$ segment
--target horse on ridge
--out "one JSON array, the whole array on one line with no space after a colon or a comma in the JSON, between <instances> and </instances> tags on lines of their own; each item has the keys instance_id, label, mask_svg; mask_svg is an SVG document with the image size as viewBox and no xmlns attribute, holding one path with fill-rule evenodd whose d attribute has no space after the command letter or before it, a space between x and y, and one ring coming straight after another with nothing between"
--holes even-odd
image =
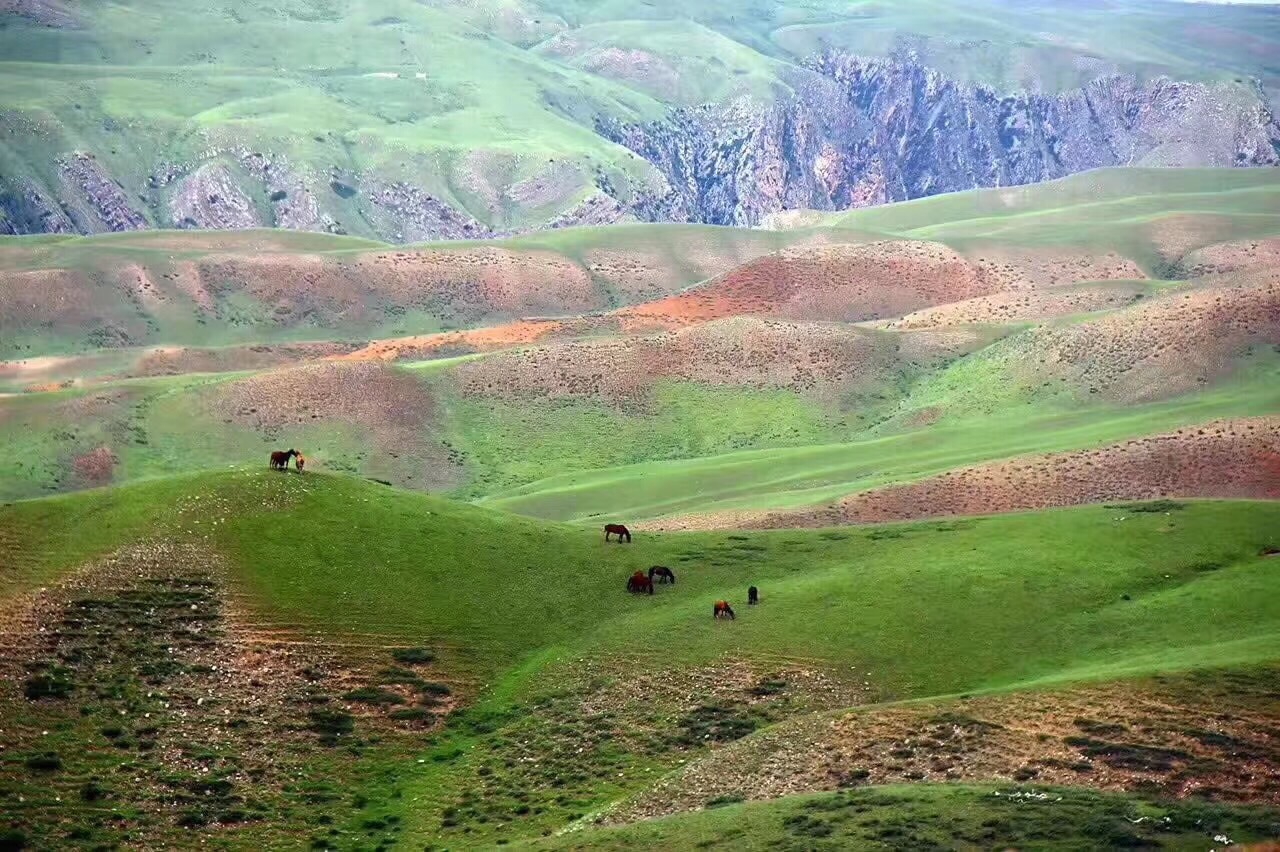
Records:
<instances>
[{"instance_id":1,"label":"horse on ridge","mask_svg":"<svg viewBox=\"0 0 1280 852\"><path fill-rule=\"evenodd\" d=\"M292 448L287 451L273 451L270 455L270 466L272 469L283 470L287 469L290 459L295 456L300 455Z\"/></svg>"}]
</instances>

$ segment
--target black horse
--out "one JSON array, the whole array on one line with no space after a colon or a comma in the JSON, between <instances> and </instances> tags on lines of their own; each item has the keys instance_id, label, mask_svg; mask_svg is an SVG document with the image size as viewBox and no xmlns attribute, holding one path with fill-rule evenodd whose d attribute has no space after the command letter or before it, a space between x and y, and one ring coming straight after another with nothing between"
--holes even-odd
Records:
<instances>
[{"instance_id":1,"label":"black horse","mask_svg":"<svg viewBox=\"0 0 1280 852\"><path fill-rule=\"evenodd\" d=\"M758 589L754 586L750 586L748 590L748 605L754 605L758 603L759 599Z\"/></svg>"},{"instance_id":2,"label":"black horse","mask_svg":"<svg viewBox=\"0 0 1280 852\"><path fill-rule=\"evenodd\" d=\"M287 452L283 451L273 451L270 455L270 467L273 469L283 470L287 469L290 459L298 454L296 450L291 448Z\"/></svg>"},{"instance_id":3,"label":"black horse","mask_svg":"<svg viewBox=\"0 0 1280 852\"><path fill-rule=\"evenodd\" d=\"M663 566L653 566L649 569L648 576L650 581L662 584L670 583L674 585L676 581L675 576L671 569Z\"/></svg>"}]
</instances>

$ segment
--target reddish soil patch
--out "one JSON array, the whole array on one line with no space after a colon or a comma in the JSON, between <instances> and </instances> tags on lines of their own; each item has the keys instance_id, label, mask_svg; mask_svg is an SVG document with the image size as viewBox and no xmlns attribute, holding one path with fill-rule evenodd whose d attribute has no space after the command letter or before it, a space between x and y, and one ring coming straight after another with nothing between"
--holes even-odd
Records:
<instances>
[{"instance_id":1,"label":"reddish soil patch","mask_svg":"<svg viewBox=\"0 0 1280 852\"><path fill-rule=\"evenodd\" d=\"M794 248L747 263L702 286L659 301L618 310L624 330L671 328L733 315L762 315L799 320L854 322L895 317L925 308L1003 292L1094 279L1146 277L1133 263L1113 255L1098 260L1081 254L1042 256L1029 252L1009 256L990 250L974 260L942 244L913 241L890 241L855 245L825 245Z\"/></svg>"},{"instance_id":2,"label":"reddish soil patch","mask_svg":"<svg viewBox=\"0 0 1280 852\"><path fill-rule=\"evenodd\" d=\"M1146 288L1138 281L1079 285L1061 288L1010 291L928 308L908 314L900 319L883 322L879 326L888 329L909 329L940 328L965 324L1003 324L1036 321L1054 317L1126 307L1142 299Z\"/></svg>"},{"instance_id":3,"label":"reddish soil patch","mask_svg":"<svg viewBox=\"0 0 1280 852\"><path fill-rule=\"evenodd\" d=\"M1124 500L1143 500L1163 497L1280 498L1280 416L1215 422L1096 449L1014 459L951 471L922 481L886 487L852 495L825 509L792 512L712 514L663 522L663 528L738 526L747 528L814 527L853 523L874 523L946 515L975 515Z\"/></svg>"},{"instance_id":4,"label":"reddish soil patch","mask_svg":"<svg viewBox=\"0 0 1280 852\"><path fill-rule=\"evenodd\" d=\"M651 336L616 340L586 340L501 353L458 366L457 378L465 395L521 399L587 397L624 405L643 405L653 384L666 378L756 388L783 388L799 392L830 393L861 388L874 389L909 367L953 357L977 345L978 338L968 335L921 335L902 353L895 341L877 332L841 326L786 322L740 317Z\"/></svg>"},{"instance_id":5,"label":"reddish soil patch","mask_svg":"<svg viewBox=\"0 0 1280 852\"><path fill-rule=\"evenodd\" d=\"M605 822L620 823L699 808L713 798L732 794L755 800L857 785L928 781L1001 782L1019 781L1250 802L1280 803L1280 748L1274 735L1274 668L1244 672L1210 672L1050 692L1020 693L943 703L870 709L789 721L718 751L607 814Z\"/></svg>"},{"instance_id":6,"label":"reddish soil patch","mask_svg":"<svg viewBox=\"0 0 1280 852\"><path fill-rule=\"evenodd\" d=\"M525 319L497 326L467 330L373 341L367 345L342 356L341 360L374 360L387 361L425 359L491 351L532 343L554 335L567 324L557 320Z\"/></svg>"},{"instance_id":7,"label":"reddish soil patch","mask_svg":"<svg viewBox=\"0 0 1280 852\"><path fill-rule=\"evenodd\" d=\"M176 375L194 373L211 373L266 369L317 360L347 353L356 348L354 344L334 342L252 345L219 348L171 347L152 349L143 354L129 372L134 376Z\"/></svg>"},{"instance_id":8,"label":"reddish soil patch","mask_svg":"<svg viewBox=\"0 0 1280 852\"><path fill-rule=\"evenodd\" d=\"M1217 273L1225 273L1251 269L1264 270L1280 270L1280 237L1226 242L1206 247L1190 253L1183 258L1181 265L1187 274L1194 277Z\"/></svg>"},{"instance_id":9,"label":"reddish soil patch","mask_svg":"<svg viewBox=\"0 0 1280 852\"><path fill-rule=\"evenodd\" d=\"M112 480L115 467L118 462L116 455L106 446L101 446L74 459L73 467L76 474L86 485L95 486L109 484Z\"/></svg>"},{"instance_id":10,"label":"reddish soil patch","mask_svg":"<svg viewBox=\"0 0 1280 852\"><path fill-rule=\"evenodd\" d=\"M1195 287L1167 293L1129 309L1111 313L1083 322L1044 328L1023 342L1019 360L1027 376L1039 382L1054 378L1071 386L1123 402L1154 400L1192 391L1233 370L1236 359L1253 345L1271 345L1280 338L1280 277L1269 271L1240 273L1203 280Z\"/></svg>"}]
</instances>

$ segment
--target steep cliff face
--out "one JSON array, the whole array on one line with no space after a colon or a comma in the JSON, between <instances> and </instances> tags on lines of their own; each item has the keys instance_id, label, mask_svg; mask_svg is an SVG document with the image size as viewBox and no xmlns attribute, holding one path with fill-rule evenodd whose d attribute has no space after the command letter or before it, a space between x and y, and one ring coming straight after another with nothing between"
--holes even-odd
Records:
<instances>
[{"instance_id":1,"label":"steep cliff face","mask_svg":"<svg viewBox=\"0 0 1280 852\"><path fill-rule=\"evenodd\" d=\"M765 108L739 104L674 110L667 121L634 126L602 121L598 131L647 159L665 175L669 190L641 200L635 207L643 217L753 226L770 213L793 208L840 209L910 199L961 189L1033 183L1103 166L1255 166L1280 164L1280 129L1260 91L1245 84L1200 84L1160 80L1142 84L1128 77L1103 77L1083 88L1056 95L1022 93L1002 96L986 88L964 86L910 60L877 60L830 53L816 59L794 82L794 95Z\"/></svg>"}]
</instances>

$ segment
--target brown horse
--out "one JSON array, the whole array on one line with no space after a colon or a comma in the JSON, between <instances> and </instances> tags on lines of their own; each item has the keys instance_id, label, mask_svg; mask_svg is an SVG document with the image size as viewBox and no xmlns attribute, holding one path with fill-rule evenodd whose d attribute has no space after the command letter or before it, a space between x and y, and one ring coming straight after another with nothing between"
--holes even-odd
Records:
<instances>
[{"instance_id":1,"label":"brown horse","mask_svg":"<svg viewBox=\"0 0 1280 852\"><path fill-rule=\"evenodd\" d=\"M297 470L300 474L304 471L305 459L302 453L298 452L295 457L295 465Z\"/></svg>"},{"instance_id":2,"label":"brown horse","mask_svg":"<svg viewBox=\"0 0 1280 852\"><path fill-rule=\"evenodd\" d=\"M649 570L648 577L651 582L655 582L663 584L669 583L674 585L676 581L675 576L671 569L663 566L652 566Z\"/></svg>"},{"instance_id":3,"label":"brown horse","mask_svg":"<svg viewBox=\"0 0 1280 852\"><path fill-rule=\"evenodd\" d=\"M642 571L637 570L627 581L627 591L634 593L642 593L646 592L651 595L654 594L654 585L651 579L645 575Z\"/></svg>"},{"instance_id":4,"label":"brown horse","mask_svg":"<svg viewBox=\"0 0 1280 852\"><path fill-rule=\"evenodd\" d=\"M629 543L631 542L631 534L625 525L617 524L606 524L604 528L605 534L605 540L608 541L611 534L617 534L619 543L624 540Z\"/></svg>"},{"instance_id":5,"label":"brown horse","mask_svg":"<svg viewBox=\"0 0 1280 852\"><path fill-rule=\"evenodd\" d=\"M291 448L287 452L281 451L273 451L270 456L270 466L272 469L283 470L287 469L291 457L298 455L297 451Z\"/></svg>"},{"instance_id":6,"label":"brown horse","mask_svg":"<svg viewBox=\"0 0 1280 852\"><path fill-rule=\"evenodd\" d=\"M733 609L727 601L721 600L714 603L713 614L713 618L718 619L724 617L734 620L735 616Z\"/></svg>"}]
</instances>

